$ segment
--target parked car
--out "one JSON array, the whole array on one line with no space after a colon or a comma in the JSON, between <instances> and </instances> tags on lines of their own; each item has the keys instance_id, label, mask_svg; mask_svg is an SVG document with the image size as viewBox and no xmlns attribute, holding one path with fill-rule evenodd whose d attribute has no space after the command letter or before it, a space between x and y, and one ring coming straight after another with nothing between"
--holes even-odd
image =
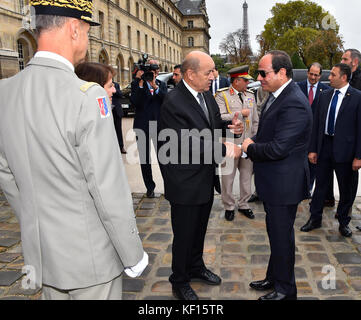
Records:
<instances>
[{"instance_id":1,"label":"parked car","mask_svg":"<svg viewBox=\"0 0 361 320\"><path fill-rule=\"evenodd\" d=\"M122 88L122 94L121 101L124 114L124 116L128 116L130 114L134 114L135 112L135 108L131 102L130 98L131 94L131 84L129 84L124 88ZM157 77L157 79L166 83L167 85L168 91L172 90L173 89L175 85L173 79L172 80L173 73L171 73L161 72Z\"/></svg>"}]
</instances>

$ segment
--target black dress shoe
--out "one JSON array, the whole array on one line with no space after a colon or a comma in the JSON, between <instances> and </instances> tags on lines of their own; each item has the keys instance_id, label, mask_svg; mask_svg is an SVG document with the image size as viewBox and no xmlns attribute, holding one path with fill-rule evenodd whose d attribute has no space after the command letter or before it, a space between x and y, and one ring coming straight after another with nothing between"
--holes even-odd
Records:
<instances>
[{"instance_id":1,"label":"black dress shoe","mask_svg":"<svg viewBox=\"0 0 361 320\"><path fill-rule=\"evenodd\" d=\"M342 236L346 237L350 237L352 236L352 232L350 228L347 226L340 226L339 228L339 232L340 232Z\"/></svg>"},{"instance_id":2,"label":"black dress shoe","mask_svg":"<svg viewBox=\"0 0 361 320\"><path fill-rule=\"evenodd\" d=\"M150 198L155 198L155 195L154 190L148 190L146 194L147 197Z\"/></svg>"},{"instance_id":3,"label":"black dress shoe","mask_svg":"<svg viewBox=\"0 0 361 320\"><path fill-rule=\"evenodd\" d=\"M178 299L181 300L199 300L198 296L197 295L191 287L192 286L186 285L178 287L179 286L172 286L173 295Z\"/></svg>"},{"instance_id":4,"label":"black dress shoe","mask_svg":"<svg viewBox=\"0 0 361 320\"><path fill-rule=\"evenodd\" d=\"M253 289L260 291L262 291L272 289L274 288L274 283L266 279L264 280L258 281L254 281L249 284L249 286Z\"/></svg>"},{"instance_id":5,"label":"black dress shoe","mask_svg":"<svg viewBox=\"0 0 361 320\"><path fill-rule=\"evenodd\" d=\"M308 232L315 229L320 228L322 224L321 221L317 221L310 218L307 223L303 226L302 226L300 230L304 232Z\"/></svg>"},{"instance_id":6,"label":"black dress shoe","mask_svg":"<svg viewBox=\"0 0 361 320\"><path fill-rule=\"evenodd\" d=\"M221 283L221 278L217 275L215 274L211 271L207 269L204 269L204 270L198 273L194 274L191 275L191 281L196 282L203 282L210 285L220 285Z\"/></svg>"},{"instance_id":7,"label":"black dress shoe","mask_svg":"<svg viewBox=\"0 0 361 320\"><path fill-rule=\"evenodd\" d=\"M361 226L356 226L356 227L360 232L361 230Z\"/></svg>"},{"instance_id":8,"label":"black dress shoe","mask_svg":"<svg viewBox=\"0 0 361 320\"><path fill-rule=\"evenodd\" d=\"M286 300L297 300L297 296L287 296L281 293L274 291L272 292L260 297L258 300L263 301L269 301Z\"/></svg>"},{"instance_id":9,"label":"black dress shoe","mask_svg":"<svg viewBox=\"0 0 361 320\"><path fill-rule=\"evenodd\" d=\"M252 193L252 195L248 201L248 203L259 201L259 199L258 195L254 193L253 195Z\"/></svg>"},{"instance_id":10,"label":"black dress shoe","mask_svg":"<svg viewBox=\"0 0 361 320\"><path fill-rule=\"evenodd\" d=\"M254 219L255 217L251 209L239 209L237 210L248 218L250 219Z\"/></svg>"},{"instance_id":11,"label":"black dress shoe","mask_svg":"<svg viewBox=\"0 0 361 320\"><path fill-rule=\"evenodd\" d=\"M234 220L234 216L235 216L234 210L226 210L225 213L225 219L228 221L232 221Z\"/></svg>"},{"instance_id":12,"label":"black dress shoe","mask_svg":"<svg viewBox=\"0 0 361 320\"><path fill-rule=\"evenodd\" d=\"M333 199L328 199L330 200L325 200L324 203L324 207L334 207L335 205L335 200Z\"/></svg>"}]
</instances>

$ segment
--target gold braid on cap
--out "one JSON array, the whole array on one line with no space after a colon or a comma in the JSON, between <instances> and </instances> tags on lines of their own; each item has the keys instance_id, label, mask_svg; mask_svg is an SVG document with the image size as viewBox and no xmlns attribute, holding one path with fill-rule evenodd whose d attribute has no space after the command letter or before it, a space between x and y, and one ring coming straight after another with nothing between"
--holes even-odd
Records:
<instances>
[{"instance_id":1,"label":"gold braid on cap","mask_svg":"<svg viewBox=\"0 0 361 320\"><path fill-rule=\"evenodd\" d=\"M53 6L66 8L75 9L80 10L78 11L93 13L93 4L91 1L85 0L30 0L30 5L35 6L41 5L44 6Z\"/></svg>"}]
</instances>

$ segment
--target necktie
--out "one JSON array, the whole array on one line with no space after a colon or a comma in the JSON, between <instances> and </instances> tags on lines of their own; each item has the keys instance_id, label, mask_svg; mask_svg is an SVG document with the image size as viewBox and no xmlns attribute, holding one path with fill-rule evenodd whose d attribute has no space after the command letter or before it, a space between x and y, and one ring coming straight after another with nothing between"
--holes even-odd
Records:
<instances>
[{"instance_id":1,"label":"necktie","mask_svg":"<svg viewBox=\"0 0 361 320\"><path fill-rule=\"evenodd\" d=\"M314 94L313 90L314 86L312 84L309 91L309 97L308 95L310 105L312 105L314 100Z\"/></svg>"},{"instance_id":2,"label":"necktie","mask_svg":"<svg viewBox=\"0 0 361 320\"><path fill-rule=\"evenodd\" d=\"M264 109L264 112L266 112L270 107L275 100L276 99L272 93L271 93L268 99Z\"/></svg>"},{"instance_id":3,"label":"necktie","mask_svg":"<svg viewBox=\"0 0 361 320\"><path fill-rule=\"evenodd\" d=\"M200 93L198 93L197 97L198 97L200 105L207 119L208 123L210 123L209 114L208 110L206 105L202 94Z\"/></svg>"},{"instance_id":4,"label":"necktie","mask_svg":"<svg viewBox=\"0 0 361 320\"><path fill-rule=\"evenodd\" d=\"M242 93L240 92L239 91L238 95L243 105L243 102Z\"/></svg>"},{"instance_id":5,"label":"necktie","mask_svg":"<svg viewBox=\"0 0 361 320\"><path fill-rule=\"evenodd\" d=\"M214 94L217 92L218 88L217 79L214 80L215 84L214 89Z\"/></svg>"},{"instance_id":6,"label":"necktie","mask_svg":"<svg viewBox=\"0 0 361 320\"><path fill-rule=\"evenodd\" d=\"M329 114L329 116L327 130L328 135L333 136L335 132L335 120L336 108L338 101L338 96L340 92L339 90L336 90L331 103Z\"/></svg>"}]
</instances>

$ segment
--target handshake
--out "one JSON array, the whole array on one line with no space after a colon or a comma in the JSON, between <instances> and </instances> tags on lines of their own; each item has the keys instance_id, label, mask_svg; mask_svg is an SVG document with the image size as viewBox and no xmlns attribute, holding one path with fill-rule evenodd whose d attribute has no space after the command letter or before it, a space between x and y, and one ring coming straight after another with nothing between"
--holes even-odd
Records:
<instances>
[{"instance_id":1,"label":"handshake","mask_svg":"<svg viewBox=\"0 0 361 320\"><path fill-rule=\"evenodd\" d=\"M247 153L247 150L249 145L254 143L251 139L247 138L243 143L242 146L236 145L235 144L230 142L226 142L224 143L226 147L226 157L232 158L234 159L238 158L242 156L243 152Z\"/></svg>"}]
</instances>

